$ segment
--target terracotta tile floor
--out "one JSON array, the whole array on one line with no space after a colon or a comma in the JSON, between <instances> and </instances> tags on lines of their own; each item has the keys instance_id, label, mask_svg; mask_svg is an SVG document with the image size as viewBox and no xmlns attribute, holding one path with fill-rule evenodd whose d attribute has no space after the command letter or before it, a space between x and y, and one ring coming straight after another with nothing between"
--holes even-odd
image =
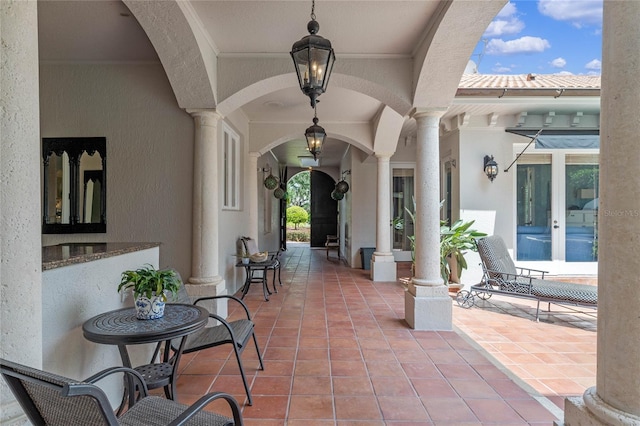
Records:
<instances>
[{"instance_id":1,"label":"terracotta tile floor","mask_svg":"<svg viewBox=\"0 0 640 426\"><path fill-rule=\"evenodd\" d=\"M265 303L259 285L254 284L244 300L254 316L259 344L265 360L265 371L258 370L257 354L252 346L243 353L244 366L252 389L254 404L248 407L234 356L230 348L224 346L182 356L177 396L181 402L191 403L208 391L224 391L233 394L243 406L243 416L247 425L351 425L552 425L555 418L562 418L562 398L566 395L578 395L595 383L595 319L589 316L561 314L543 315L539 324L531 320L531 304L526 300L494 297L480 306L465 310L453 303L455 332L412 331L404 321L404 287L399 283L372 283L366 271L348 268L334 259L327 260L325 251L292 244L283 257L282 280L284 285ZM220 402L208 405L211 410L229 414ZM399 276L409 272L400 265Z\"/></svg>"}]
</instances>

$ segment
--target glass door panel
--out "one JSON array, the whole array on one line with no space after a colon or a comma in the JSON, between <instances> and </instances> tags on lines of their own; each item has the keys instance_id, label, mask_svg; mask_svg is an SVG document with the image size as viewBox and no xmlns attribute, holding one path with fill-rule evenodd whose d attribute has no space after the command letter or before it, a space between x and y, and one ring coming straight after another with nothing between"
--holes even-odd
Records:
<instances>
[{"instance_id":1,"label":"glass door panel","mask_svg":"<svg viewBox=\"0 0 640 426\"><path fill-rule=\"evenodd\" d=\"M393 248L398 250L407 251L411 251L411 244L408 237L414 235L414 225L407 209L414 213L414 205L413 201L414 191L414 170L411 168L394 168L392 178L393 198L392 202Z\"/></svg>"},{"instance_id":2,"label":"glass door panel","mask_svg":"<svg viewBox=\"0 0 640 426\"><path fill-rule=\"evenodd\" d=\"M599 188L598 183L599 173L598 154L567 154L565 158L565 198L566 206L565 257L567 262L589 262L597 260L597 233Z\"/></svg>"},{"instance_id":3,"label":"glass door panel","mask_svg":"<svg viewBox=\"0 0 640 426\"><path fill-rule=\"evenodd\" d=\"M552 185L551 154L524 154L518 159L517 166L517 260L524 261L538 261L551 260L552 255L551 234L551 218L552 206L551 191Z\"/></svg>"}]
</instances>

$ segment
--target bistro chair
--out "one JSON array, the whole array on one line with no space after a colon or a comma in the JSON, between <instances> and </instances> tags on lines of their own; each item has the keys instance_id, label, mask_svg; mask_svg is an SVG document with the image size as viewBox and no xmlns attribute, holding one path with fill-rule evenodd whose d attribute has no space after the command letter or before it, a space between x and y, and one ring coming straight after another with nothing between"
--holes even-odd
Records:
<instances>
[{"instance_id":1,"label":"bistro chair","mask_svg":"<svg viewBox=\"0 0 640 426\"><path fill-rule=\"evenodd\" d=\"M260 369L264 371L264 366L254 329L254 324L246 304L235 296L225 295L201 297L192 302L179 275L176 271L181 283L177 298L177 303L192 303L196 305L205 301L227 299L238 303L247 317L229 321L214 313L209 313L209 317L217 321L217 325L203 328L187 336L186 342L181 354L186 354L222 345L229 344L233 347L234 352L239 368L248 400L248 405L252 405L252 397L241 359L241 354L253 338L259 361ZM177 350L179 346L179 340L173 340L172 349ZM156 352L160 351L158 346Z\"/></svg>"},{"instance_id":2,"label":"bistro chair","mask_svg":"<svg viewBox=\"0 0 640 426\"><path fill-rule=\"evenodd\" d=\"M104 370L82 381L74 380L26 366L0 358L0 372L30 421L34 425L52 425L75 426L95 425L152 426L168 425L173 426L185 425L242 426L243 421L237 401L230 394L219 392L207 394L190 406L156 396L149 396L147 388L141 375L132 369L124 367L115 367ZM124 383L130 383L139 394L138 400L121 415L117 417L106 395L96 382L115 373L122 373L129 378ZM230 406L233 419L211 412L203 411L206 405L217 399L224 399Z\"/></svg>"}]
</instances>

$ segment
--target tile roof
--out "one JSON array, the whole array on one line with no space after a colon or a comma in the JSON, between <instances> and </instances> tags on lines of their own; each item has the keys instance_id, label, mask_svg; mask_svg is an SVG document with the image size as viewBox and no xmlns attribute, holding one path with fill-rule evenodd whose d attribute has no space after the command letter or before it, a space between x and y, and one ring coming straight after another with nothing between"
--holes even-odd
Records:
<instances>
[{"instance_id":1,"label":"tile roof","mask_svg":"<svg viewBox=\"0 0 640 426\"><path fill-rule=\"evenodd\" d=\"M538 75L534 74L510 75L464 74L459 84L459 89L567 89L600 89L601 76L567 75Z\"/></svg>"}]
</instances>

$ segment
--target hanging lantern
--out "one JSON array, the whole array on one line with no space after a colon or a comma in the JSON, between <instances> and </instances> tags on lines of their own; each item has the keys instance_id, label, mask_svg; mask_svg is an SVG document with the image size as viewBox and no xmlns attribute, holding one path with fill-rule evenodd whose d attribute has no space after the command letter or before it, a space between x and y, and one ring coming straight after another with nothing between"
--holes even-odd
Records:
<instances>
[{"instance_id":1,"label":"hanging lantern","mask_svg":"<svg viewBox=\"0 0 640 426\"><path fill-rule=\"evenodd\" d=\"M349 186L347 182L343 180L340 181L335 184L335 190L343 194L347 193L349 189Z\"/></svg>"},{"instance_id":2,"label":"hanging lantern","mask_svg":"<svg viewBox=\"0 0 640 426\"><path fill-rule=\"evenodd\" d=\"M264 179L264 185L267 189L272 190L278 187L279 183L279 182L278 178L277 178L271 174Z\"/></svg>"},{"instance_id":3,"label":"hanging lantern","mask_svg":"<svg viewBox=\"0 0 640 426\"><path fill-rule=\"evenodd\" d=\"M326 137L326 133L323 127L318 125L318 119L314 107L314 112L313 125L306 129L305 134L305 139L306 137L309 152L313 155L315 161L322 151L322 146L324 141Z\"/></svg>"},{"instance_id":4,"label":"hanging lantern","mask_svg":"<svg viewBox=\"0 0 640 426\"><path fill-rule=\"evenodd\" d=\"M279 187L274 190L274 197L278 199L285 199L286 193L286 191L280 187Z\"/></svg>"},{"instance_id":5,"label":"hanging lantern","mask_svg":"<svg viewBox=\"0 0 640 426\"><path fill-rule=\"evenodd\" d=\"M312 1L311 19L308 23L307 28L309 35L294 43L290 53L294 63L300 87L304 94L310 98L311 106L315 107L319 95L325 92L335 60L335 55L330 41L316 34L319 30L319 26L315 16L315 1Z\"/></svg>"},{"instance_id":6,"label":"hanging lantern","mask_svg":"<svg viewBox=\"0 0 640 426\"><path fill-rule=\"evenodd\" d=\"M331 194L331 198L337 201L339 201L343 199L344 197L344 193L334 190Z\"/></svg>"}]
</instances>

